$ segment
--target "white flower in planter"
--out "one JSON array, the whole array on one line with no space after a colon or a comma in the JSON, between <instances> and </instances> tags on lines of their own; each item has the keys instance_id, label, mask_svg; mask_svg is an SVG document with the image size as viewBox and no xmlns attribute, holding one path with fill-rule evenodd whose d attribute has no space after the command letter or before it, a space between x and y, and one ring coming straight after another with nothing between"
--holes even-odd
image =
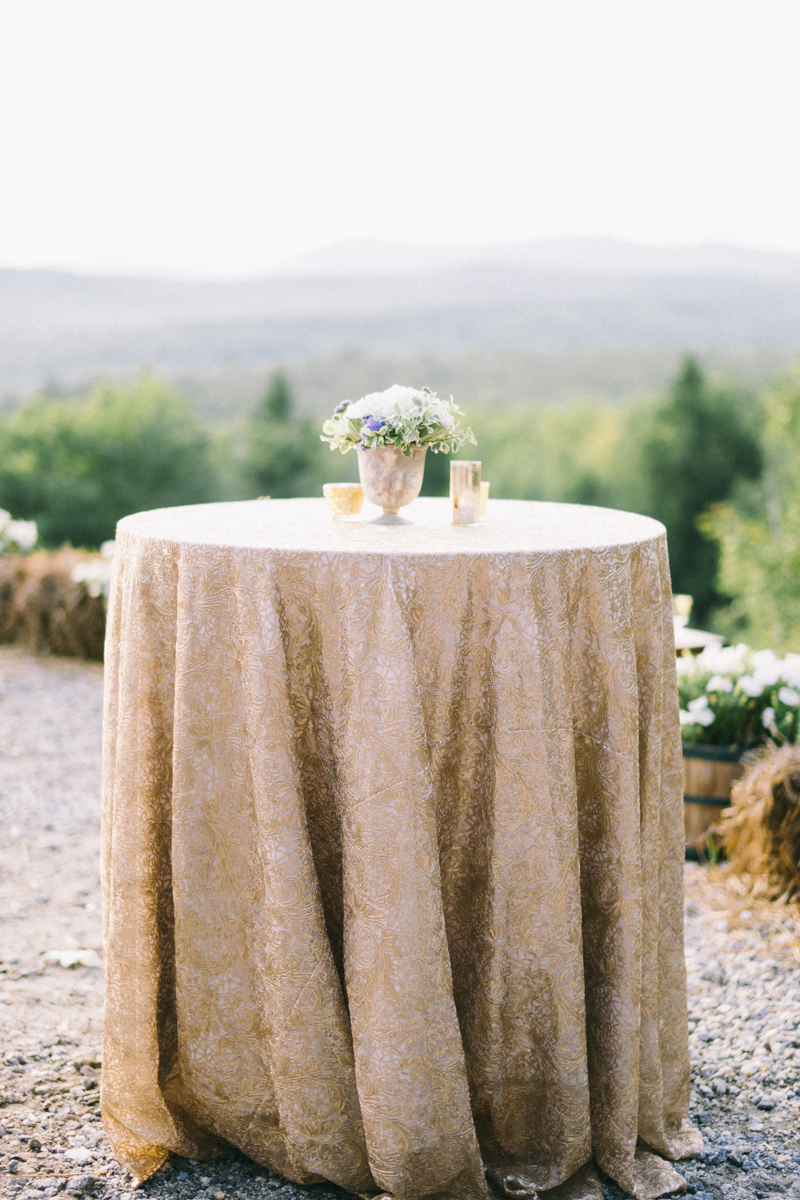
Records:
<instances>
[{"instance_id":1,"label":"white flower in planter","mask_svg":"<svg viewBox=\"0 0 800 1200\"><path fill-rule=\"evenodd\" d=\"M800 654L790 652L784 658L781 670L781 679L791 687L800 690Z\"/></svg>"},{"instance_id":2,"label":"white flower in planter","mask_svg":"<svg viewBox=\"0 0 800 1200\"><path fill-rule=\"evenodd\" d=\"M707 695L701 695L688 703L688 710L692 717L692 722L705 726L712 724L715 718L713 713L710 708Z\"/></svg>"},{"instance_id":3,"label":"white flower in planter","mask_svg":"<svg viewBox=\"0 0 800 1200\"><path fill-rule=\"evenodd\" d=\"M19 552L26 553L33 549L38 539L38 531L36 522L31 520L14 520L6 510L0 509L0 554L6 552Z\"/></svg>"},{"instance_id":4,"label":"white flower in planter","mask_svg":"<svg viewBox=\"0 0 800 1200\"><path fill-rule=\"evenodd\" d=\"M763 743L766 731L778 741L800 741L800 654L789 654L782 660L771 649L753 651L744 644L721 649L710 648L695 657L689 656L678 660L679 699L684 740L742 750Z\"/></svg>"},{"instance_id":5,"label":"white flower in planter","mask_svg":"<svg viewBox=\"0 0 800 1200\"><path fill-rule=\"evenodd\" d=\"M31 520L11 520L5 527L2 536L8 542L16 544L22 552L30 551L35 545L38 538L38 531L36 522Z\"/></svg>"},{"instance_id":6,"label":"white flower in planter","mask_svg":"<svg viewBox=\"0 0 800 1200\"><path fill-rule=\"evenodd\" d=\"M757 697L761 695L764 690L764 685L751 674L745 674L740 677L738 681L739 688L749 697Z\"/></svg>"}]
</instances>

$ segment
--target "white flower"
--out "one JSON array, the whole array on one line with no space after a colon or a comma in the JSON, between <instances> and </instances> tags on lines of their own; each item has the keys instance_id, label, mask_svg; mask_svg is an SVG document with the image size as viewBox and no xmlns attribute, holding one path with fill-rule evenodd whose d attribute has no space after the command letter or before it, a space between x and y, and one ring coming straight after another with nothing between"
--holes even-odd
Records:
<instances>
[{"instance_id":1,"label":"white flower","mask_svg":"<svg viewBox=\"0 0 800 1200\"><path fill-rule=\"evenodd\" d=\"M773 650L763 650L754 652L751 659L754 679L761 684L761 690L775 685L781 677L782 664Z\"/></svg>"},{"instance_id":2,"label":"white flower","mask_svg":"<svg viewBox=\"0 0 800 1200\"><path fill-rule=\"evenodd\" d=\"M764 709L762 716L762 721L765 728L769 729L774 725L775 715L775 710L771 706Z\"/></svg>"},{"instance_id":3,"label":"white flower","mask_svg":"<svg viewBox=\"0 0 800 1200\"><path fill-rule=\"evenodd\" d=\"M696 723L695 717L688 711L681 709L679 713L680 725L682 726Z\"/></svg>"},{"instance_id":4,"label":"white flower","mask_svg":"<svg viewBox=\"0 0 800 1200\"><path fill-rule=\"evenodd\" d=\"M96 599L102 595L107 597L110 589L111 567L110 559L92 559L77 563L73 568L71 574L72 581L83 585L90 596Z\"/></svg>"},{"instance_id":5,"label":"white flower","mask_svg":"<svg viewBox=\"0 0 800 1200\"><path fill-rule=\"evenodd\" d=\"M752 653L751 660L754 668L757 670L776 668L780 666L780 661L775 653L772 649L763 649Z\"/></svg>"},{"instance_id":6,"label":"white flower","mask_svg":"<svg viewBox=\"0 0 800 1200\"><path fill-rule=\"evenodd\" d=\"M37 541L38 533L36 521L16 520L9 520L2 531L4 540L16 544L22 552L31 550Z\"/></svg>"},{"instance_id":7,"label":"white flower","mask_svg":"<svg viewBox=\"0 0 800 1200\"><path fill-rule=\"evenodd\" d=\"M783 686L778 693L778 698L780 702L789 707L797 706L800 702L800 692L788 686Z\"/></svg>"},{"instance_id":8,"label":"white flower","mask_svg":"<svg viewBox=\"0 0 800 1200\"><path fill-rule=\"evenodd\" d=\"M748 662L750 652L747 644L741 643L735 646L721 647L712 646L705 649L698 657L698 665L702 670L706 670L723 675L731 675L738 674L745 670Z\"/></svg>"},{"instance_id":9,"label":"white flower","mask_svg":"<svg viewBox=\"0 0 800 1200\"><path fill-rule=\"evenodd\" d=\"M732 693L734 685L730 678L716 674L710 679L706 686L706 693L719 692Z\"/></svg>"},{"instance_id":10,"label":"white flower","mask_svg":"<svg viewBox=\"0 0 800 1200\"><path fill-rule=\"evenodd\" d=\"M696 656L687 655L677 660L678 673L681 676L698 676L706 674L736 677L747 669L750 653L749 647L742 643L732 647L709 646Z\"/></svg>"},{"instance_id":11,"label":"white flower","mask_svg":"<svg viewBox=\"0 0 800 1200\"><path fill-rule=\"evenodd\" d=\"M370 393L347 407L344 415L349 418L359 418L373 415L387 420L396 415L396 406L399 405L402 416L410 416L417 407L415 400L425 401L425 394L420 390L399 385L393 385L382 392Z\"/></svg>"},{"instance_id":12,"label":"white flower","mask_svg":"<svg viewBox=\"0 0 800 1200\"><path fill-rule=\"evenodd\" d=\"M4 532L4 531L11 520L11 514L6 510L0 509L0 533Z\"/></svg>"},{"instance_id":13,"label":"white flower","mask_svg":"<svg viewBox=\"0 0 800 1200\"><path fill-rule=\"evenodd\" d=\"M347 418L360 418L374 416L388 421L396 417L398 405L401 417L410 417L419 411L420 405L418 401L446 428L452 427L454 420L446 403L421 390L399 385L393 385L382 392L371 393L357 401L348 405L343 415Z\"/></svg>"},{"instance_id":14,"label":"white flower","mask_svg":"<svg viewBox=\"0 0 800 1200\"><path fill-rule=\"evenodd\" d=\"M792 653L788 653L785 657L781 666L781 679L790 686L800 690L800 654Z\"/></svg>"},{"instance_id":15,"label":"white flower","mask_svg":"<svg viewBox=\"0 0 800 1200\"><path fill-rule=\"evenodd\" d=\"M707 727L715 721L715 715L710 708L707 695L701 695L688 703L688 720L681 723L696 723Z\"/></svg>"},{"instance_id":16,"label":"white flower","mask_svg":"<svg viewBox=\"0 0 800 1200\"><path fill-rule=\"evenodd\" d=\"M739 688L749 697L757 697L761 695L764 690L764 685L753 676L754 675L746 674L740 677L738 681Z\"/></svg>"}]
</instances>

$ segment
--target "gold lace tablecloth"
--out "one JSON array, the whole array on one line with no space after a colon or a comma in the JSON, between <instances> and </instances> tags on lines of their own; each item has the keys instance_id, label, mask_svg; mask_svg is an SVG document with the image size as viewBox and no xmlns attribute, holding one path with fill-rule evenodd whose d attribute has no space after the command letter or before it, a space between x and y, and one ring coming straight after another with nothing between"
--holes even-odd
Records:
<instances>
[{"instance_id":1,"label":"gold lace tablecloth","mask_svg":"<svg viewBox=\"0 0 800 1200\"><path fill-rule=\"evenodd\" d=\"M558 1188L558 1196L602 1196L592 1159L634 1196L653 1198L684 1183L663 1158L697 1154L702 1140L687 1123L689 1076L682 912L682 783L670 586L664 529L651 519L597 508L493 500L481 527L452 528L445 500L419 500L406 511L413 525L333 524L321 499L180 507L130 516L119 525L107 634L103 851L107 977L101 1111L116 1155L141 1181L158 1169L169 1151L205 1158L226 1141L297 1183L329 1180L355 1193L458 1200L487 1197L486 1175L513 1196Z\"/></svg>"}]
</instances>

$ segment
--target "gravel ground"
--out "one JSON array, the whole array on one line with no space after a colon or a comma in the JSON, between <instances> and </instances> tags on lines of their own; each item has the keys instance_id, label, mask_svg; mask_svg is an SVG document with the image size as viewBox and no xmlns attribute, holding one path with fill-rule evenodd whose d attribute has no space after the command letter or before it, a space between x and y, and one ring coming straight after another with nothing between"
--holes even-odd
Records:
<instances>
[{"instance_id":1,"label":"gravel ground","mask_svg":"<svg viewBox=\"0 0 800 1200\"><path fill-rule=\"evenodd\" d=\"M0 649L0 1194L31 1200L59 1193L93 1194L104 1200L130 1200L132 1180L110 1155L98 1114L102 1002L100 899L98 864L100 739L102 672L100 666L32 657L13 648ZM699 867L687 867L687 964L689 969L693 1071L693 1117L703 1128L707 1148L699 1160L676 1165L699 1200L800 1195L800 916L796 911L751 900L736 881ZM260 1196L344 1198L335 1187L298 1188L230 1150L212 1163L194 1163L175 1157L139 1193L160 1200L250 1200ZM49 952L76 956L92 965L65 966L47 958ZM607 1200L620 1200L624 1193L607 1181Z\"/></svg>"}]
</instances>

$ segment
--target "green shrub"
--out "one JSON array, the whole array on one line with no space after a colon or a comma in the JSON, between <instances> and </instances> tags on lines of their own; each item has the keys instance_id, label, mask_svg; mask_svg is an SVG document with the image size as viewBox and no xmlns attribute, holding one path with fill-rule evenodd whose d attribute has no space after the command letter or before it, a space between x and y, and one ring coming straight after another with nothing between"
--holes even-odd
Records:
<instances>
[{"instance_id":1,"label":"green shrub","mask_svg":"<svg viewBox=\"0 0 800 1200\"><path fill-rule=\"evenodd\" d=\"M147 376L133 386L98 384L86 398L70 401L39 398L20 408L0 426L0 505L19 517L36 520L43 545L55 547L67 541L92 548L113 537L117 520L130 512L215 499L219 488L209 453L209 440L186 401L171 392L163 382Z\"/></svg>"},{"instance_id":2,"label":"green shrub","mask_svg":"<svg viewBox=\"0 0 800 1200\"><path fill-rule=\"evenodd\" d=\"M721 551L719 588L732 599L730 606L718 616L718 626L732 637L741 637L758 647L773 647L779 652L800 651L800 370L767 391L764 398L764 477L729 502L713 508L702 523L704 531L715 540Z\"/></svg>"},{"instance_id":3,"label":"green shrub","mask_svg":"<svg viewBox=\"0 0 800 1200\"><path fill-rule=\"evenodd\" d=\"M274 375L264 396L248 419L221 435L217 444L224 478L228 481L227 494L234 498L251 498L263 495L279 498L322 495L322 483L357 477L357 464L352 463L342 466L340 454L332 455L329 447L320 441L321 422L298 420L293 416L293 398L283 375Z\"/></svg>"}]
</instances>

